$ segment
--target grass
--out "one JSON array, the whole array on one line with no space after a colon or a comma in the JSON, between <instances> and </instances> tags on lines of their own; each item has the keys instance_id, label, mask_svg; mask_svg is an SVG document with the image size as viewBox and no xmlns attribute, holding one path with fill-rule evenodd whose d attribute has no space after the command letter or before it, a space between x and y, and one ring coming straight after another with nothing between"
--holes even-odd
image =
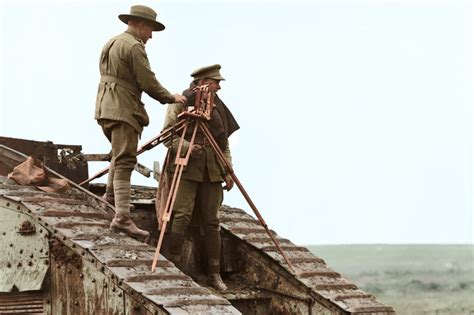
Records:
<instances>
[{"instance_id":1,"label":"grass","mask_svg":"<svg viewBox=\"0 0 474 315\"><path fill-rule=\"evenodd\" d=\"M394 307L398 314L447 314L451 315L464 314L474 314L474 245L329 245L325 246L307 246L317 256L324 259L330 267L355 283L363 290L376 296L378 300Z\"/></svg>"}]
</instances>

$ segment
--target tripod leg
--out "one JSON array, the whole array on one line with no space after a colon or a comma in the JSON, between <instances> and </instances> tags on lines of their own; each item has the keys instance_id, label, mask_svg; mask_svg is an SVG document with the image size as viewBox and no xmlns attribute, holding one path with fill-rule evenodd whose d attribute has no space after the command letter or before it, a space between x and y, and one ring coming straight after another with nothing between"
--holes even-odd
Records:
<instances>
[{"instance_id":1,"label":"tripod leg","mask_svg":"<svg viewBox=\"0 0 474 315\"><path fill-rule=\"evenodd\" d=\"M183 172L180 172L181 166L177 166L174 173L172 182L164 211L163 210L163 215L161 219L161 229L160 234L157 245L151 269L152 272L154 272L159 256L167 225L171 217L172 205L172 200L177 191L178 185L175 183L180 180L179 175Z\"/></svg>"},{"instance_id":2,"label":"tripod leg","mask_svg":"<svg viewBox=\"0 0 474 315\"><path fill-rule=\"evenodd\" d=\"M178 122L175 126L168 128L162 131L159 135L155 137L139 148L137 150L137 156L144 152L153 148L163 142L167 139L172 136L173 133L182 130L184 127L184 120ZM94 180L101 177L109 172L109 167L106 167L86 180L85 180L78 185L82 186Z\"/></svg>"},{"instance_id":3,"label":"tripod leg","mask_svg":"<svg viewBox=\"0 0 474 315\"><path fill-rule=\"evenodd\" d=\"M163 211L162 226L161 230L151 269L152 273L156 269L156 265L159 257L162 244L167 224L171 217L172 210L175 202L183 170L187 166L198 127L198 123L196 121L189 145L188 150L184 158L181 158L181 152L183 147L184 139L187 130L188 120L183 130L176 154L176 161L175 159L176 168L173 177L171 186L165 207L165 211Z\"/></svg>"},{"instance_id":4,"label":"tripod leg","mask_svg":"<svg viewBox=\"0 0 474 315\"><path fill-rule=\"evenodd\" d=\"M258 210L250 197L235 174L232 168L226 159L222 151L213 137L207 126L199 120L198 124L205 135L208 139L218 159L232 178L249 205L254 212L262 226L263 226L267 233L270 237L278 250L288 265L290 269L294 272L295 271L292 265L287 257L284 253L274 236L270 231L266 223Z\"/></svg>"}]
</instances>

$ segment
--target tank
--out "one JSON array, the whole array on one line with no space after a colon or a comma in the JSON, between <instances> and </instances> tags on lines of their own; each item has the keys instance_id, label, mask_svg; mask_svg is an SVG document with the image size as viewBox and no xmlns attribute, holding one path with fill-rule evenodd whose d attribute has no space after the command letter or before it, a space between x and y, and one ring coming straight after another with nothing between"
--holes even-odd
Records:
<instances>
[{"instance_id":1,"label":"tank","mask_svg":"<svg viewBox=\"0 0 474 315\"><path fill-rule=\"evenodd\" d=\"M184 250L184 266L180 271L168 258L166 241L155 272L150 272L158 236L155 202L156 187L132 186L133 219L140 227L149 231L151 236L146 244L121 233L112 232L109 228L115 209L100 197L105 191L105 184L92 184L85 188L76 184L88 178L87 162L78 145L56 145L52 143L0 137L0 250L4 253L0 259L0 314L231 314L395 314L394 308L382 303L328 266L323 259L312 254L307 248L299 246L271 231L291 263L294 271L288 266L264 229L255 218L241 209L223 205L220 210L222 246L221 253L221 275L229 289L222 294L206 284L206 262L203 234L198 224L191 224ZM33 186L19 184L7 177L14 167L25 161L30 154L45 162L48 176L68 181L69 187L65 193L46 192Z\"/></svg>"}]
</instances>

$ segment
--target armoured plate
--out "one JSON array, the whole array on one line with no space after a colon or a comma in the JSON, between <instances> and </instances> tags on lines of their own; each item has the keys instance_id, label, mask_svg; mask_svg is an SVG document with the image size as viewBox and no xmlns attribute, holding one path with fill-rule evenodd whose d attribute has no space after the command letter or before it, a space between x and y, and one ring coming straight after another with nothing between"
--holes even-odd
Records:
<instances>
[{"instance_id":1,"label":"armoured plate","mask_svg":"<svg viewBox=\"0 0 474 315\"><path fill-rule=\"evenodd\" d=\"M171 263L163 258L159 262L157 272L151 273L150 268L155 247L136 241L125 235L113 232L108 228L113 210L111 206L95 195L71 182L71 186L67 193L60 195L46 193L30 186L21 186L6 178L4 172L0 177L0 189L1 215L12 207L18 210L22 209L35 223L37 229L42 227L49 232L49 250L51 258L51 276L47 278L51 299L48 310L51 314L134 314L146 313L159 314L240 314L227 300L194 282L192 278L184 274ZM1 161L10 168L19 164L25 159L24 155L0 145L0 153ZM47 171L53 176L62 177L50 169Z\"/></svg>"},{"instance_id":2,"label":"armoured plate","mask_svg":"<svg viewBox=\"0 0 474 315\"><path fill-rule=\"evenodd\" d=\"M21 224L22 238L42 228L49 233L49 250L51 258L51 275L46 289L51 292L50 310L52 314L218 314L238 314L240 310L245 314L395 314L392 307L384 305L333 270L320 258L313 255L306 248L296 245L272 232L296 271L289 269L259 222L242 210L224 206L220 210L222 233L222 273L229 290L223 294L208 288L206 282L190 272L194 279L182 272L163 257L159 261L157 271L152 274L150 267L155 247L131 239L125 235L111 232L108 227L113 211L109 204L90 192L72 183L69 192L63 195L44 193L32 187L18 185L6 179L3 169L10 168L20 163L23 156L12 150L0 145L0 190L0 213L15 212L28 217L33 224ZM156 221L150 201L154 199L154 190L135 186L132 199L144 221ZM198 271L204 249L198 232L196 238L187 242L192 244L190 252L199 258L193 271ZM13 227L26 221L18 218L14 223L5 223L0 225ZM10 247L9 242L2 242L3 247ZM52 171L57 178L62 176ZM16 250L10 253L18 256Z\"/></svg>"},{"instance_id":3,"label":"armoured plate","mask_svg":"<svg viewBox=\"0 0 474 315\"><path fill-rule=\"evenodd\" d=\"M0 251L2 255L0 259L0 292L10 292L15 288L20 292L27 291L40 290L49 266L47 232L30 216L21 212L19 207L15 207L6 199L1 198L0 201L0 233L2 240L0 243Z\"/></svg>"}]
</instances>

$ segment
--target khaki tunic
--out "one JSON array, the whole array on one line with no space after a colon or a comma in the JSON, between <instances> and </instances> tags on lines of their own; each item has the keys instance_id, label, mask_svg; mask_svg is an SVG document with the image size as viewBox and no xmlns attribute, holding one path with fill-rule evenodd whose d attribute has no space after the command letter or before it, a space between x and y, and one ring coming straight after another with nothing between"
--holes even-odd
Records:
<instances>
[{"instance_id":1,"label":"khaki tunic","mask_svg":"<svg viewBox=\"0 0 474 315\"><path fill-rule=\"evenodd\" d=\"M171 229L172 233L185 234L195 210L199 210L199 215L200 221L206 232L207 253L210 260L218 260L220 257L220 246L218 210L223 200L223 189L221 183L223 180L224 170L218 161L211 147L206 145L204 149L198 157L190 156L188 164L183 171L176 198L173 210L173 219ZM179 131L171 140L164 143L171 152L171 157L166 171L170 172L169 177L173 176L174 170L176 166L174 162L181 134ZM178 103L173 103L168 106L165 120L164 129L171 127L177 122L177 115L183 111L184 106ZM183 143L182 158L189 149L189 140L191 136L194 124L190 124ZM231 163L231 155L228 145L224 153L229 163ZM195 138L203 138L199 131Z\"/></svg>"},{"instance_id":2,"label":"khaki tunic","mask_svg":"<svg viewBox=\"0 0 474 315\"><path fill-rule=\"evenodd\" d=\"M199 182L203 182L205 177L205 173L207 170L207 177L210 182L222 182L225 171L218 161L211 147L206 145L204 149L198 157L193 157L191 156L185 169L183 170L182 179ZM178 114L182 112L184 108L184 106L178 103L168 105L164 126L164 129L171 127L176 123ZM170 141L163 144L170 149L172 154L168 171L173 172L175 167L174 162L176 152L181 134L179 131L178 134ZM191 138L191 134L194 124L190 124L188 128L188 134L183 143L182 156L183 158L189 148L189 139ZM228 145L224 153L224 154L230 165L231 163L231 153ZM200 134L196 137L199 138Z\"/></svg>"},{"instance_id":3,"label":"khaki tunic","mask_svg":"<svg viewBox=\"0 0 474 315\"><path fill-rule=\"evenodd\" d=\"M100 68L101 80L99 84L96 102L95 120L106 119L124 122L131 125L140 135L144 126L149 125L149 118L141 99L141 95L143 91L153 98L163 104L174 102L174 98L172 94L159 83L150 67L146 52L144 43L137 37L128 30L108 41L102 51L100 59Z\"/></svg>"}]
</instances>

